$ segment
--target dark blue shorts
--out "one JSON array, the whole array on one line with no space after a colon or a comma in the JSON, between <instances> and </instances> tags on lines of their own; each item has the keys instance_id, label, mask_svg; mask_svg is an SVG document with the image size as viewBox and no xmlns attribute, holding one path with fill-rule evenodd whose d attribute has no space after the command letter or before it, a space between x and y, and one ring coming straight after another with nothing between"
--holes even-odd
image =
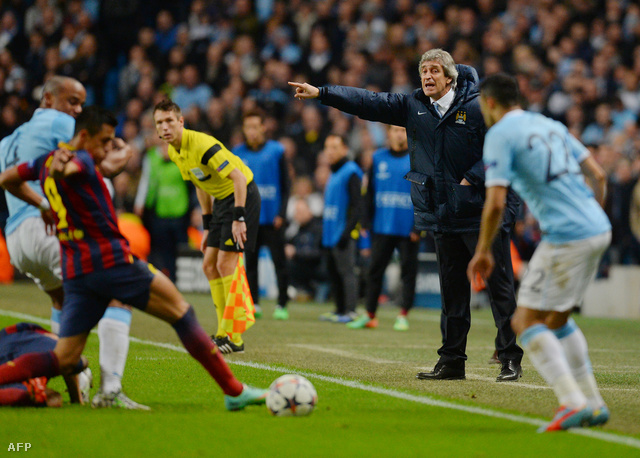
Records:
<instances>
[{"instance_id":1,"label":"dark blue shorts","mask_svg":"<svg viewBox=\"0 0 640 458\"><path fill-rule=\"evenodd\" d=\"M116 299L125 304L142 310L146 309L150 295L150 284L154 276L149 265L145 262L136 259L133 264L121 265L107 269L86 274L63 282L64 294L64 301L60 321L60 337L69 337L85 333L91 330L103 316L111 300Z\"/></svg>"},{"instance_id":2,"label":"dark blue shorts","mask_svg":"<svg viewBox=\"0 0 640 458\"><path fill-rule=\"evenodd\" d=\"M3 364L27 353L52 351L56 347L57 340L47 335L41 333L46 330L37 325L29 323L20 323L15 326L11 326L0 331L0 364Z\"/></svg>"}]
</instances>

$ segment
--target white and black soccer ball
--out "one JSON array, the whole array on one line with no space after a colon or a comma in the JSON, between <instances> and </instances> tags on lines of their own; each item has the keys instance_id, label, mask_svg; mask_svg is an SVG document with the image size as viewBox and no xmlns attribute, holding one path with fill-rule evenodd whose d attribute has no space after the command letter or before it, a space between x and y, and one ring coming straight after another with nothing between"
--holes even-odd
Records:
<instances>
[{"instance_id":1,"label":"white and black soccer ball","mask_svg":"<svg viewBox=\"0 0 640 458\"><path fill-rule=\"evenodd\" d=\"M317 402L318 398L316 390L310 381L303 376L291 374L287 374L280 377L271 384L266 400L266 406L273 415L278 416L305 416L310 414L313 410Z\"/></svg>"}]
</instances>

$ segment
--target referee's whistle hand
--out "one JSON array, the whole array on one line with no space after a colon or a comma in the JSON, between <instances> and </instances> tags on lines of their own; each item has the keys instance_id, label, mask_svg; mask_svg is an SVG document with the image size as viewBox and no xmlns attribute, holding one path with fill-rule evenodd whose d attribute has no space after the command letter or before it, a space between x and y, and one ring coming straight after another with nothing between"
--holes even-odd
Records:
<instances>
[{"instance_id":1,"label":"referee's whistle hand","mask_svg":"<svg viewBox=\"0 0 640 458\"><path fill-rule=\"evenodd\" d=\"M296 92L295 91L294 97L300 99L300 100L305 99L311 99L319 97L319 90L318 88L307 83L288 82L289 85L295 88Z\"/></svg>"}]
</instances>

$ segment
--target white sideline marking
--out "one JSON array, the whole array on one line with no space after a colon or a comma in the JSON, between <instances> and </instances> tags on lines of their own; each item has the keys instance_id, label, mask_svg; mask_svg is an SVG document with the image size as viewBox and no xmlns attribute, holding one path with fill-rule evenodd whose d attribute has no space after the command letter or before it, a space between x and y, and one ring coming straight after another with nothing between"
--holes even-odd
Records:
<instances>
[{"instance_id":1,"label":"white sideline marking","mask_svg":"<svg viewBox=\"0 0 640 458\"><path fill-rule=\"evenodd\" d=\"M335 349L311 344L289 344L288 346L299 348L330 354L347 358L356 359L369 362L376 364L403 364L404 362L400 361L377 358L364 355L360 355L346 350ZM544 390L551 390L550 386L524 383L519 381L515 383L497 383L495 386L513 388L522 388ZM468 379L491 382L495 382L495 377L487 377L469 372L470 365L467 365L467 370L466 375ZM622 391L639 392L640 390L631 388L600 387L600 391ZM475 367L471 366L475 371L496 371L496 369L485 367ZM424 367L415 367L416 371L424 370ZM635 366L630 366L630 368L635 368Z\"/></svg>"},{"instance_id":2,"label":"white sideline marking","mask_svg":"<svg viewBox=\"0 0 640 458\"><path fill-rule=\"evenodd\" d=\"M316 351L335 355L348 358L361 360L377 364L400 364L404 362L399 361L384 359L377 358L364 355L358 355L354 353L344 350L327 348L311 344L290 344L287 346L306 349L313 351Z\"/></svg>"},{"instance_id":3,"label":"white sideline marking","mask_svg":"<svg viewBox=\"0 0 640 458\"><path fill-rule=\"evenodd\" d=\"M454 410L531 425L537 427L545 425L548 421L491 410L487 408L470 406L458 404L452 402L433 399L427 396L420 396L390 389L367 385L357 381L321 375L305 371L291 370L285 368L247 361L226 361L230 364L281 373L297 373L306 377L378 394L431 406ZM569 433L588 437L640 449L640 440L634 438L586 428L575 428L567 431ZM188 352L182 347L167 343L145 340L130 336L130 341L145 345L157 347L183 353ZM26 314L0 309L0 315L21 319L25 319L36 323L48 325L50 320Z\"/></svg>"}]
</instances>

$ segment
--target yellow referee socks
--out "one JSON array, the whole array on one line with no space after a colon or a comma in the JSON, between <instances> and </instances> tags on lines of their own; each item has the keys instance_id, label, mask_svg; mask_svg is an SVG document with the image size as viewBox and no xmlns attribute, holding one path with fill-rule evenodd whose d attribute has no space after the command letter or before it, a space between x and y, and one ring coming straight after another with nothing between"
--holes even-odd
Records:
<instances>
[{"instance_id":1,"label":"yellow referee socks","mask_svg":"<svg viewBox=\"0 0 640 458\"><path fill-rule=\"evenodd\" d=\"M226 333L222 328L222 323L223 315L226 304L226 297L225 290L223 282L221 278L217 278L209 281L211 292L212 299L215 307L218 321L218 329L217 327L216 337L221 337L226 335Z\"/></svg>"}]
</instances>

